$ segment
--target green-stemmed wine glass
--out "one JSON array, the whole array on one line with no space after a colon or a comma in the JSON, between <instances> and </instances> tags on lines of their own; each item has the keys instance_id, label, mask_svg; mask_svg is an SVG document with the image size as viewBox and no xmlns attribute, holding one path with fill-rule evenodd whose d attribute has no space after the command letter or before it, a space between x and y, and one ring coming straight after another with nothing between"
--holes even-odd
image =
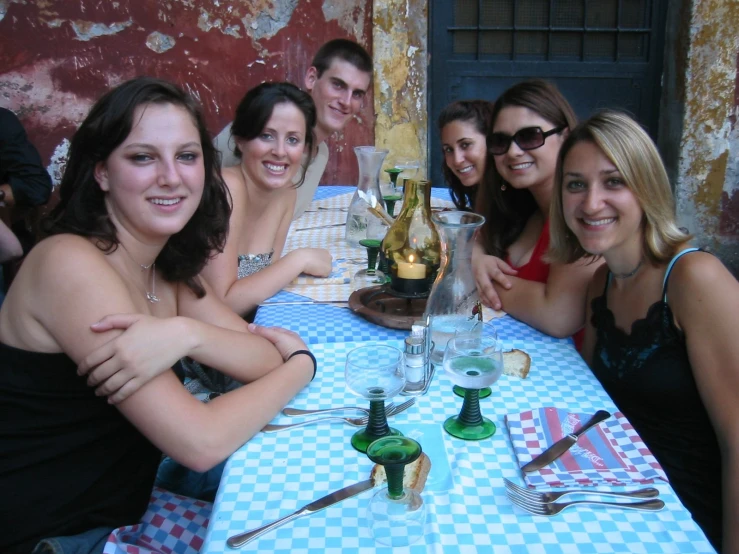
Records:
<instances>
[{"instance_id":1,"label":"green-stemmed wine glass","mask_svg":"<svg viewBox=\"0 0 739 554\"><path fill-rule=\"evenodd\" d=\"M379 344L369 344L353 349L348 353L345 368L345 379L347 387L351 392L370 401L369 419L366 428L356 432L351 439L352 447L361 452L366 452L368 444L387 435L402 435L399 431L388 426L384 405L385 400L393 398L401 391L405 383L403 355L400 350L391 346Z\"/></svg>"},{"instance_id":2,"label":"green-stemmed wine glass","mask_svg":"<svg viewBox=\"0 0 739 554\"><path fill-rule=\"evenodd\" d=\"M397 179L399 174L404 170L396 167L394 168L385 169L385 172L389 175L391 183L390 189L387 192L383 197L387 207L387 211L390 216L394 216L394 207L396 202L402 199L402 194L397 191Z\"/></svg>"},{"instance_id":3,"label":"green-stemmed wine glass","mask_svg":"<svg viewBox=\"0 0 739 554\"><path fill-rule=\"evenodd\" d=\"M384 466L388 486L376 492L369 504L368 517L371 532L377 542L390 546L408 546L423 536L426 516L426 508L420 495L412 489L403 487L403 476L405 466L415 461L423 453L420 444L415 440L405 437L388 436L374 441L368 447L366 452L369 459L375 463Z\"/></svg>"},{"instance_id":4,"label":"green-stemmed wine glass","mask_svg":"<svg viewBox=\"0 0 739 554\"><path fill-rule=\"evenodd\" d=\"M458 335L449 341L444 354L443 367L453 382L464 389L465 393L462 408L459 415L448 418L444 424L444 429L453 436L467 440L480 440L495 435L496 427L492 421L481 414L479 402L479 393L481 388L491 385L498 380L503 370L503 358L500 344L496 336L476 334Z\"/></svg>"}]
</instances>

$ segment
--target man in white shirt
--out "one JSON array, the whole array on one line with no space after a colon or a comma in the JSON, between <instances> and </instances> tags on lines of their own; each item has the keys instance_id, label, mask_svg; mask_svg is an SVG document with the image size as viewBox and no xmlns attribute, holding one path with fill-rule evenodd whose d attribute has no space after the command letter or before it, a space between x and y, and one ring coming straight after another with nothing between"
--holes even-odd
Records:
<instances>
[{"instance_id":1,"label":"man in white shirt","mask_svg":"<svg viewBox=\"0 0 739 554\"><path fill-rule=\"evenodd\" d=\"M316 106L317 122L315 129L316 146L311 162L307 168L304 182L297 190L297 198L293 218L298 218L309 205L318 186L328 161L328 152L327 139L334 133L343 130L346 125L361 108L372 78L372 58L361 45L346 39L336 39L326 43L318 50L304 78L304 87L311 95ZM222 153L222 166L226 167L238 164L239 160L233 153L231 134L231 123L214 140L215 147ZM299 172L296 176L296 183L301 178Z\"/></svg>"}]
</instances>

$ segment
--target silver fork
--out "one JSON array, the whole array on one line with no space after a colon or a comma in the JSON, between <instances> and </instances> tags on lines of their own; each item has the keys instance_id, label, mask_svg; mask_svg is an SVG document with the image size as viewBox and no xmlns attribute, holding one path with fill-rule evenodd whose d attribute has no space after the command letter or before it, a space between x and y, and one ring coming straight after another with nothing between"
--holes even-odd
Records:
<instances>
[{"instance_id":1,"label":"silver fork","mask_svg":"<svg viewBox=\"0 0 739 554\"><path fill-rule=\"evenodd\" d=\"M653 498L653 499L636 502L611 502L587 500L575 501L559 503L540 503L532 502L514 494L507 490L507 495L511 502L528 512L535 515L550 516L558 514L565 509L572 506L584 504L604 506L647 511L658 511L664 508L665 504L662 500Z\"/></svg>"},{"instance_id":2,"label":"silver fork","mask_svg":"<svg viewBox=\"0 0 739 554\"><path fill-rule=\"evenodd\" d=\"M345 407L340 407L312 410L307 410L291 408L287 407L282 410L283 415L288 416L300 416L333 412L338 411L357 410L369 415L369 410L365 408L356 406L343 406ZM385 412L387 413L395 407L395 403L391 402L385 405Z\"/></svg>"},{"instance_id":3,"label":"silver fork","mask_svg":"<svg viewBox=\"0 0 739 554\"><path fill-rule=\"evenodd\" d=\"M274 432L301 426L320 422L331 421L342 421L352 426L359 427L367 425L369 417L365 416L357 418L353 418L335 416L319 418L289 424L268 424L261 431L268 432ZM404 411L415 403L415 397L396 406L385 413L389 417Z\"/></svg>"},{"instance_id":4,"label":"silver fork","mask_svg":"<svg viewBox=\"0 0 739 554\"><path fill-rule=\"evenodd\" d=\"M504 477L505 484L509 497L518 496L533 503L551 503L566 495L573 494L585 494L637 498L653 498L659 496L659 490L651 487L632 491L611 491L578 489L574 489L559 491L549 491L545 492L533 491L527 488L520 486Z\"/></svg>"}]
</instances>

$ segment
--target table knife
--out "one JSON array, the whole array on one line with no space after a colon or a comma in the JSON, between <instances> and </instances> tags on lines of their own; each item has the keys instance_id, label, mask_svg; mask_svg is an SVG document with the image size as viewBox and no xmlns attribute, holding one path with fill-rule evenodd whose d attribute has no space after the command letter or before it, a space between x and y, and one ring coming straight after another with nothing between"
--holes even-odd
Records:
<instances>
[{"instance_id":1,"label":"table knife","mask_svg":"<svg viewBox=\"0 0 739 554\"><path fill-rule=\"evenodd\" d=\"M596 414L587 421L579 430L564 437L555 443L537 457L520 468L525 473L536 471L550 464L562 455L576 443L580 436L596 425L610 417L610 413L601 409Z\"/></svg>"},{"instance_id":2,"label":"table knife","mask_svg":"<svg viewBox=\"0 0 739 554\"><path fill-rule=\"evenodd\" d=\"M227 541L227 545L232 548L238 548L272 530L280 526L301 516L317 512L346 499L354 496L372 488L373 484L371 479L356 483L334 492L315 501L286 516L266 525L256 529L230 537Z\"/></svg>"}]
</instances>

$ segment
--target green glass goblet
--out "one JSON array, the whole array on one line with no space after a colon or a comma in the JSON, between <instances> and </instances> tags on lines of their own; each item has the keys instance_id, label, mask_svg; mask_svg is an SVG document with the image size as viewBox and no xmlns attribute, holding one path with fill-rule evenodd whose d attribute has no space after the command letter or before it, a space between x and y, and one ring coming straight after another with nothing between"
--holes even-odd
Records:
<instances>
[{"instance_id":1,"label":"green glass goblet","mask_svg":"<svg viewBox=\"0 0 739 554\"><path fill-rule=\"evenodd\" d=\"M378 255L382 241L378 239L360 239L359 244L367 249L367 268L357 271L352 278L352 290L358 290L373 286L385 284L386 278L384 273L376 268Z\"/></svg>"},{"instance_id":2,"label":"green glass goblet","mask_svg":"<svg viewBox=\"0 0 739 554\"><path fill-rule=\"evenodd\" d=\"M370 529L376 541L387 546L408 546L423 536L426 513L426 508L420 495L414 490L403 487L403 477L405 466L415 461L423 453L420 444L415 440L405 437L394 437L390 436L376 440L369 445L366 452L369 459L375 463L384 467L387 478L388 486L376 492L369 504L368 515Z\"/></svg>"},{"instance_id":3,"label":"green glass goblet","mask_svg":"<svg viewBox=\"0 0 739 554\"><path fill-rule=\"evenodd\" d=\"M456 337L450 340L444 354L443 367L454 383L465 390L463 405L459 415L448 418L444 424L444 429L453 436L465 440L480 440L493 436L497 428L492 421L481 414L479 402L480 389L495 383L503 372L503 358L499 341L494 336L468 335Z\"/></svg>"},{"instance_id":4,"label":"green glass goblet","mask_svg":"<svg viewBox=\"0 0 739 554\"><path fill-rule=\"evenodd\" d=\"M366 452L368 444L387 435L402 435L399 431L388 426L384 402L400 393L405 383L403 355L399 349L387 345L377 344L369 344L353 349L348 353L345 366L345 379L348 390L370 402L369 416L367 426L354 434L351 440L352 447L361 452Z\"/></svg>"},{"instance_id":5,"label":"green glass goblet","mask_svg":"<svg viewBox=\"0 0 739 554\"><path fill-rule=\"evenodd\" d=\"M384 171L389 175L391 183L390 189L383 195L383 199L385 202L387 207L387 211L390 216L394 216L394 207L396 202L402 199L402 195L397 190L397 181L398 175L404 170L399 168L389 168Z\"/></svg>"}]
</instances>

